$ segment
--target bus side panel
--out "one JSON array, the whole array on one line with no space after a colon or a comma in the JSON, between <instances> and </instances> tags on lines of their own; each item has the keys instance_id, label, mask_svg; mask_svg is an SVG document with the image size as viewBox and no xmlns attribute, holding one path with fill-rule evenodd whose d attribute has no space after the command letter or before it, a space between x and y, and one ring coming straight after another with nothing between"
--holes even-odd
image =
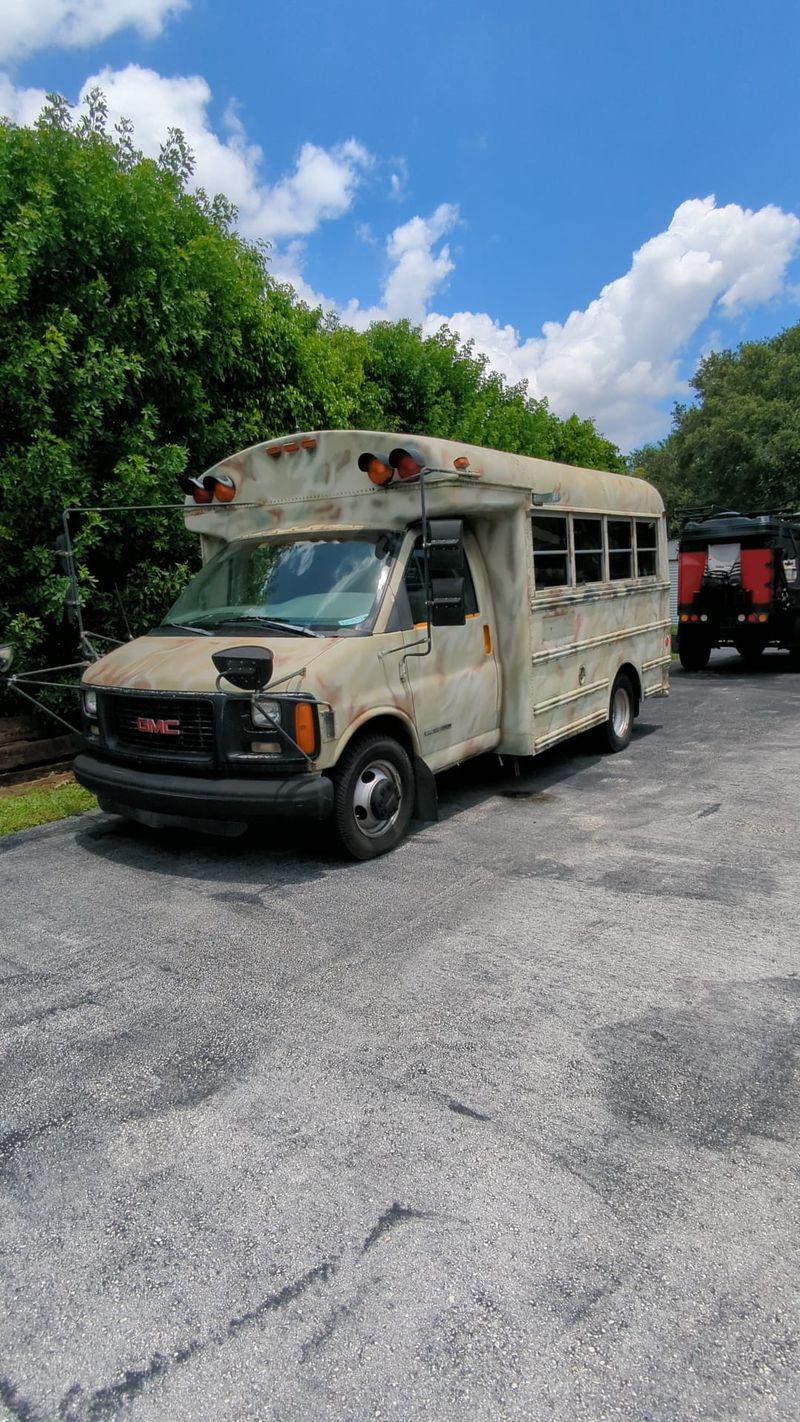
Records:
<instances>
[{"instance_id":1,"label":"bus side panel","mask_svg":"<svg viewBox=\"0 0 800 1422\"><path fill-rule=\"evenodd\" d=\"M533 608L534 647L532 673L533 734L536 752L606 721L612 685L621 667L631 665L637 674L643 697L664 694L670 657L668 586L633 584L569 594L558 603L546 604L534 598Z\"/></svg>"}]
</instances>

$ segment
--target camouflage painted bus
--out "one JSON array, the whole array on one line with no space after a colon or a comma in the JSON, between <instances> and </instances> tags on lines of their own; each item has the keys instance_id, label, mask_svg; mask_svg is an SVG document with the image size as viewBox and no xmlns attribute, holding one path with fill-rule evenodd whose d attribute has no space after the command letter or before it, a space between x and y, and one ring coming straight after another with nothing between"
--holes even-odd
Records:
<instances>
[{"instance_id":1,"label":"camouflage painted bus","mask_svg":"<svg viewBox=\"0 0 800 1422\"><path fill-rule=\"evenodd\" d=\"M226 459L199 478L184 480L186 525L200 536L204 564L158 627L89 666L82 685L84 748L75 765L78 780L97 794L101 807L152 825L185 825L234 834L254 822L284 817L330 821L346 851L359 860L382 854L402 840L412 816L436 818L436 773L486 751L512 757L532 756L592 727L611 752L625 748L643 699L667 694L670 657L669 589L663 507L657 491L640 479L576 468L439 439L331 430L269 440Z\"/></svg>"}]
</instances>

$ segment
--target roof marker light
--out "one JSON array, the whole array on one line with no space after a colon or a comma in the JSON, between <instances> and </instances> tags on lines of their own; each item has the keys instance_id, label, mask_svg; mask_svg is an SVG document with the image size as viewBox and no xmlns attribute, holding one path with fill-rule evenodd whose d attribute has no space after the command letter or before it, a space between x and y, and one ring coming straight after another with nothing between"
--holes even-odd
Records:
<instances>
[{"instance_id":1,"label":"roof marker light","mask_svg":"<svg viewBox=\"0 0 800 1422\"><path fill-rule=\"evenodd\" d=\"M296 441L289 441L282 446L285 453L292 454L299 451L300 446L299 442L295 440Z\"/></svg>"},{"instance_id":2,"label":"roof marker light","mask_svg":"<svg viewBox=\"0 0 800 1422\"><path fill-rule=\"evenodd\" d=\"M306 437L301 442L301 447L305 450L310 452L316 449L318 441L313 437Z\"/></svg>"},{"instance_id":3,"label":"roof marker light","mask_svg":"<svg viewBox=\"0 0 800 1422\"><path fill-rule=\"evenodd\" d=\"M391 451L389 458L389 462L403 482L419 478L424 465L413 453L404 448L398 447Z\"/></svg>"},{"instance_id":4,"label":"roof marker light","mask_svg":"<svg viewBox=\"0 0 800 1422\"><path fill-rule=\"evenodd\" d=\"M465 456L458 456L453 461L453 466L457 471L461 472L469 468L470 464L469 458Z\"/></svg>"},{"instance_id":5,"label":"roof marker light","mask_svg":"<svg viewBox=\"0 0 800 1422\"><path fill-rule=\"evenodd\" d=\"M282 452L282 448L279 444L266 447L266 454L273 458L278 458Z\"/></svg>"},{"instance_id":6,"label":"roof marker light","mask_svg":"<svg viewBox=\"0 0 800 1422\"><path fill-rule=\"evenodd\" d=\"M196 476L180 475L178 479L179 486L185 494L190 495L196 504L208 504L212 502L214 494L214 481L207 476Z\"/></svg>"},{"instance_id":7,"label":"roof marker light","mask_svg":"<svg viewBox=\"0 0 800 1422\"><path fill-rule=\"evenodd\" d=\"M369 452L363 452L358 459L358 467L362 472L366 472L371 482L378 486L384 486L389 483L393 476L393 471L388 462Z\"/></svg>"},{"instance_id":8,"label":"roof marker light","mask_svg":"<svg viewBox=\"0 0 800 1422\"><path fill-rule=\"evenodd\" d=\"M227 475L218 475L215 479L213 490L214 495L218 501L225 503L231 502L235 497L237 491L235 482L231 476Z\"/></svg>"}]
</instances>

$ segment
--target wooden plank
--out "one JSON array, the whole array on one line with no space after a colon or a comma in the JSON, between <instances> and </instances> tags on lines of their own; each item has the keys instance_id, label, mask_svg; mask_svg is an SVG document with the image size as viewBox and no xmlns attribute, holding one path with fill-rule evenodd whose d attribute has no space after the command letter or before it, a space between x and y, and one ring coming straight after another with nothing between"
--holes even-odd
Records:
<instances>
[{"instance_id":1,"label":"wooden plank","mask_svg":"<svg viewBox=\"0 0 800 1422\"><path fill-rule=\"evenodd\" d=\"M80 745L80 737L65 735L53 739L34 741L22 741L15 744L0 747L0 771L7 771L20 767L34 766L59 759L78 749Z\"/></svg>"},{"instance_id":2,"label":"wooden plank","mask_svg":"<svg viewBox=\"0 0 800 1422\"><path fill-rule=\"evenodd\" d=\"M42 735L41 725L34 719L30 717L9 718L0 718L0 746L19 741L40 739Z\"/></svg>"},{"instance_id":3,"label":"wooden plank","mask_svg":"<svg viewBox=\"0 0 800 1422\"><path fill-rule=\"evenodd\" d=\"M74 757L70 756L67 760L61 759L54 762L49 762L43 766L31 767L0 773L0 791L7 790L12 787L27 784L47 783L58 775L71 771Z\"/></svg>"}]
</instances>

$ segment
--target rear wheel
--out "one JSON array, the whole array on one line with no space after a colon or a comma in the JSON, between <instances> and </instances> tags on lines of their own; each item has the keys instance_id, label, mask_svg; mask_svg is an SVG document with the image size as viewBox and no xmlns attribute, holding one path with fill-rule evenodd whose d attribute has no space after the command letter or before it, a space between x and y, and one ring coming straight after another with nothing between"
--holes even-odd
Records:
<instances>
[{"instance_id":1,"label":"rear wheel","mask_svg":"<svg viewBox=\"0 0 800 1422\"><path fill-rule=\"evenodd\" d=\"M693 632L689 633L681 630L678 636L678 650L681 666L688 671L699 671L705 669L708 664L711 649L709 640L706 636Z\"/></svg>"},{"instance_id":2,"label":"rear wheel","mask_svg":"<svg viewBox=\"0 0 800 1422\"><path fill-rule=\"evenodd\" d=\"M743 635L735 639L734 645L738 653L748 665L756 665L762 656L766 646L766 640L757 634L753 636Z\"/></svg>"},{"instance_id":3,"label":"rear wheel","mask_svg":"<svg viewBox=\"0 0 800 1422\"><path fill-rule=\"evenodd\" d=\"M624 673L620 673L614 683L610 697L608 718L599 731L600 742L603 749L615 753L623 750L629 745L632 735L635 710L635 700L633 688L629 677Z\"/></svg>"},{"instance_id":4,"label":"rear wheel","mask_svg":"<svg viewBox=\"0 0 800 1422\"><path fill-rule=\"evenodd\" d=\"M410 757L398 742L387 736L365 734L354 741L344 754L335 775L334 816L339 838L347 853L357 860L368 860L392 850L404 837L412 814L414 795L414 778Z\"/></svg>"}]
</instances>

